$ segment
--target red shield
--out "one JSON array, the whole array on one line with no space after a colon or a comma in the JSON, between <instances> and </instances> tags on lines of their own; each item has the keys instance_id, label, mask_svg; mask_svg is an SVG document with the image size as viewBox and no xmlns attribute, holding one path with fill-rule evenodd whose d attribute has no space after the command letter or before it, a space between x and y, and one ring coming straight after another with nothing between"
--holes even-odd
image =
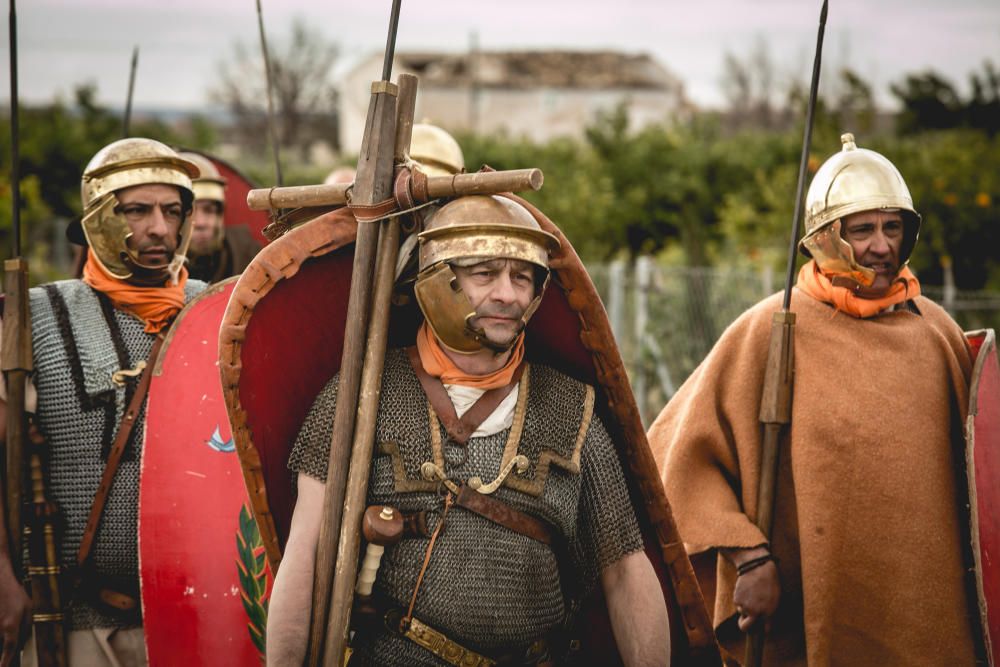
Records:
<instances>
[{"instance_id":1,"label":"red shield","mask_svg":"<svg viewBox=\"0 0 1000 667\"><path fill-rule=\"evenodd\" d=\"M236 281L232 279L213 286L184 309L170 331L154 371L146 409L146 437L142 455L139 504L139 556L144 624L149 665L260 665L263 649L268 575L262 542L253 519L218 380L217 347L219 324Z\"/></svg>"},{"instance_id":2,"label":"red shield","mask_svg":"<svg viewBox=\"0 0 1000 667\"><path fill-rule=\"evenodd\" d=\"M1000 645L1000 529L1000 494L997 490L997 480L1000 475L1000 366L998 362L995 332L991 329L967 333L975 358L970 389L970 401L966 425L966 456L970 499L972 547L975 560L977 589L985 644L990 665L996 664L994 653Z\"/></svg>"},{"instance_id":3,"label":"red shield","mask_svg":"<svg viewBox=\"0 0 1000 667\"><path fill-rule=\"evenodd\" d=\"M285 467L293 441L317 393L339 368L351 276L353 244L357 223L347 209L340 209L301 225L263 249L240 277L220 332L220 368L234 436L271 566L277 567L288 532L293 504L292 478ZM569 375L598 386L603 417L621 451L638 509L648 554L659 577L670 611L674 665L719 664L712 627L693 572L675 527L603 306L578 256L556 226L528 203L515 197L534 214L542 228L560 238L562 250L551 259L554 278L527 330L527 354ZM594 599L586 626L587 654L592 664L611 665L619 663L602 599ZM390 325L390 346L412 344L420 315L414 302L394 312Z\"/></svg>"}]
</instances>

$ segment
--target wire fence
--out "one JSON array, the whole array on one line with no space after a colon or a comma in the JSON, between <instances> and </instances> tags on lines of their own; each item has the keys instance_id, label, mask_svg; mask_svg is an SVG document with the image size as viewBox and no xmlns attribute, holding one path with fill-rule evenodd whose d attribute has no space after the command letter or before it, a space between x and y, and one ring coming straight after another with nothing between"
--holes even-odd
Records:
<instances>
[{"instance_id":1,"label":"wire fence","mask_svg":"<svg viewBox=\"0 0 1000 667\"><path fill-rule=\"evenodd\" d=\"M603 300L624 359L644 423L648 426L668 400L707 354L726 328L746 309L783 287L783 277L768 269L758 270L712 267L671 267L659 265L649 257L641 257L631 264L623 261L589 265L588 270ZM922 293L945 307L965 331L986 328L1000 329L1000 292L962 291L950 286L922 286Z\"/></svg>"}]
</instances>

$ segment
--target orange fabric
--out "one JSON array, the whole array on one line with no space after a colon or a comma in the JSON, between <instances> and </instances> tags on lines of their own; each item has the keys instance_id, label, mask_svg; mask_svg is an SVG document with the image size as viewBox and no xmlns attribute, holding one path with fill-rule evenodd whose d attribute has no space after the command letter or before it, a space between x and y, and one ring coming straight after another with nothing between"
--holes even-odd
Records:
<instances>
[{"instance_id":1,"label":"orange fabric","mask_svg":"<svg viewBox=\"0 0 1000 667\"><path fill-rule=\"evenodd\" d=\"M772 539L783 596L766 641L765 662L769 667L825 667L851 665L974 665L975 591L967 598L963 554L964 469L956 469L954 453L961 452L971 361L963 332L941 307L921 296L914 300L921 315L907 311L887 312L873 318L835 317L828 306L794 288L791 305L796 314L794 395L790 429L782 439ZM736 571L716 549L757 546L767 542L753 521L758 495L762 431L759 414L773 314L782 305L780 292L760 303L735 321L654 422L648 435L680 533L702 576L717 576L704 587L721 641L731 654L743 656L733 599Z\"/></svg>"},{"instance_id":2,"label":"orange fabric","mask_svg":"<svg viewBox=\"0 0 1000 667\"><path fill-rule=\"evenodd\" d=\"M457 367L442 347L425 321L416 335L417 347L421 362L428 375L439 378L443 384L454 384L487 390L508 386L512 380L514 373L524 357L524 332L519 335L506 364L495 372L485 375L471 375Z\"/></svg>"},{"instance_id":3,"label":"orange fabric","mask_svg":"<svg viewBox=\"0 0 1000 667\"><path fill-rule=\"evenodd\" d=\"M88 248L88 257L83 269L83 281L91 287L107 295L115 307L139 318L145 323L145 332L150 333L158 333L167 326L184 305L184 289L188 275L187 268L182 268L177 285L165 285L161 287L146 287L133 285L112 276L97 262L91 250Z\"/></svg>"},{"instance_id":4,"label":"orange fabric","mask_svg":"<svg viewBox=\"0 0 1000 667\"><path fill-rule=\"evenodd\" d=\"M819 301L831 304L838 310L857 318L866 318L871 317L897 304L920 295L920 285L918 280L908 267L904 266L887 294L880 298L865 298L857 295L847 287L835 286L829 277L822 273L814 260L810 260L800 270L796 286Z\"/></svg>"}]
</instances>

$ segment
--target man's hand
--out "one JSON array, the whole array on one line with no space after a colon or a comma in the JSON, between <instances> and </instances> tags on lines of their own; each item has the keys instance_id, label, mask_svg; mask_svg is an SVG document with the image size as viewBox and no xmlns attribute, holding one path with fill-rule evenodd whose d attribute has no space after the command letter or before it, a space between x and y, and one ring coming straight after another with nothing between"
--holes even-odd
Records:
<instances>
[{"instance_id":1,"label":"man's hand","mask_svg":"<svg viewBox=\"0 0 1000 667\"><path fill-rule=\"evenodd\" d=\"M0 639L2 639L2 652L0 652L0 667L10 667L15 656L27 638L31 619L31 603L24 588L13 573L5 553L0 553Z\"/></svg>"},{"instance_id":2,"label":"man's hand","mask_svg":"<svg viewBox=\"0 0 1000 667\"><path fill-rule=\"evenodd\" d=\"M769 618L776 612L780 599L781 590L777 567L774 562L770 561L754 568L737 578L734 593L734 603L739 614L738 625L741 631L746 632L761 620ZM769 552L765 546L751 549L730 550L725 554L736 567L755 559L768 556Z\"/></svg>"}]
</instances>

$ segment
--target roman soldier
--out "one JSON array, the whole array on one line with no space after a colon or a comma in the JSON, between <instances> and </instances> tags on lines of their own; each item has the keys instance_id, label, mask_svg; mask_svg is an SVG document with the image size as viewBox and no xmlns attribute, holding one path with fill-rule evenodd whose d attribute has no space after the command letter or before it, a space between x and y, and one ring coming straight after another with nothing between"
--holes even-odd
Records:
<instances>
[{"instance_id":1,"label":"roman soldier","mask_svg":"<svg viewBox=\"0 0 1000 667\"><path fill-rule=\"evenodd\" d=\"M183 305L206 286L201 281L189 280L184 258L191 239L192 178L199 176L198 167L158 141L133 137L114 142L97 153L84 170L81 186L83 215L74 232L85 236L89 246L81 280L65 280L30 289L34 373L28 401L35 432L45 440L50 496L61 513L62 529L59 560L66 577L63 589L68 596L68 657L72 665L145 665L141 610L138 597L137 506L140 456L144 440L145 389L164 333ZM21 620L28 611L25 592L0 553L0 619L4 619L4 660L9 660L24 637ZM35 646L28 644L22 664L35 665Z\"/></svg>"},{"instance_id":2,"label":"roman soldier","mask_svg":"<svg viewBox=\"0 0 1000 667\"><path fill-rule=\"evenodd\" d=\"M626 665L666 665L670 658L667 612L652 566L644 554L642 536L615 447L595 409L595 389L540 362L527 363L524 328L541 303L549 278L549 255L560 246L520 204L499 196L468 196L442 207L419 235L419 273L414 291L424 318L412 347L390 350L385 363L376 439L379 444L368 489L368 504L396 508L418 528L387 549L376 582L372 618L358 622L352 665L447 665L429 636L460 646L468 659L540 664L563 651L556 637L571 612L571 599L601 586ZM298 474L298 497L288 545L270 603L268 658L276 664L299 664L305 648L313 564L337 386L335 377L318 396L300 432L288 466Z\"/></svg>"}]
</instances>

